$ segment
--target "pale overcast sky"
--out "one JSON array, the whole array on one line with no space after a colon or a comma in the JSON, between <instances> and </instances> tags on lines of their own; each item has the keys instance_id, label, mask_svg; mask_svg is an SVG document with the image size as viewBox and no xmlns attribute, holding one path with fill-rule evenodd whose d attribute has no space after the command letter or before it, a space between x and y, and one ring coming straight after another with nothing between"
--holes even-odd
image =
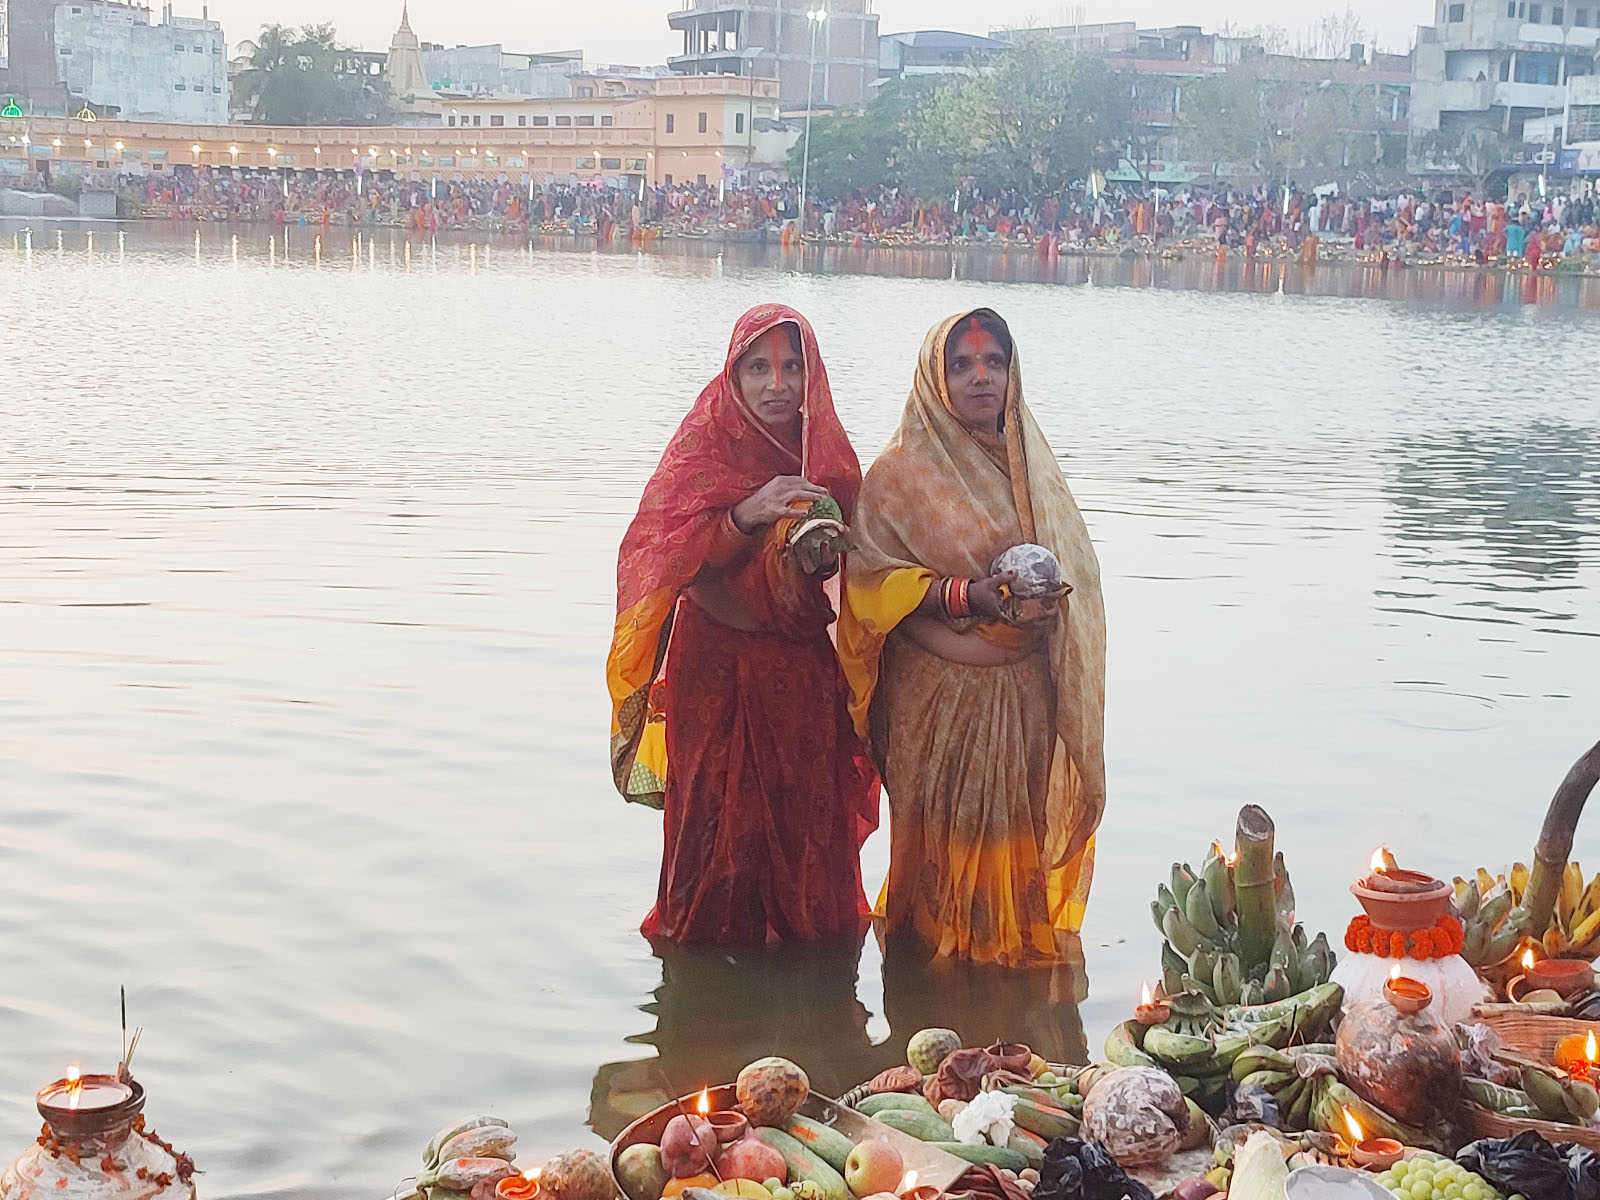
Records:
<instances>
[{"instance_id":1,"label":"pale overcast sky","mask_svg":"<svg viewBox=\"0 0 1600 1200\"><path fill-rule=\"evenodd\" d=\"M666 16L681 0L411 0L411 24L420 39L447 44L501 42L512 51L541 51L582 48L591 63L656 64L681 50L681 38L666 27ZM983 33L991 26L1132 20L1149 25L1187 23L1212 28L1227 20L1239 26L1278 24L1295 34L1325 13L1345 10L1345 0L1101 0L1074 7L1051 0L875 0L882 33L931 27ZM230 45L254 35L267 19L293 24L331 20L345 40L361 48L385 49L401 14L398 0L209 0L209 14L222 22ZM1417 23L1432 21L1432 0L1352 0L1351 6L1375 32L1377 45L1397 51L1409 48ZM197 15L202 0L176 0L179 15Z\"/></svg>"}]
</instances>

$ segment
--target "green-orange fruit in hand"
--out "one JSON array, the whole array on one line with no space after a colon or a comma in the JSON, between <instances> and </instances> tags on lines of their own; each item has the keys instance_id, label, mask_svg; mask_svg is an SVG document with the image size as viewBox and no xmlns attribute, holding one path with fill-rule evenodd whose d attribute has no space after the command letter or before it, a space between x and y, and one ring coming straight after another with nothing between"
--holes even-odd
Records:
<instances>
[{"instance_id":1,"label":"green-orange fruit in hand","mask_svg":"<svg viewBox=\"0 0 1600 1200\"><path fill-rule=\"evenodd\" d=\"M960 1038L953 1030L939 1028L929 1028L920 1031L912 1036L907 1046L907 1060L909 1065L919 1070L925 1075L934 1074L946 1056L961 1048Z\"/></svg>"},{"instance_id":2,"label":"green-orange fruit in hand","mask_svg":"<svg viewBox=\"0 0 1600 1200\"><path fill-rule=\"evenodd\" d=\"M803 1104L809 1093L809 1081L804 1071L794 1063L778 1057L769 1057L752 1062L742 1070L736 1079L736 1092L740 1107L754 1126L782 1126Z\"/></svg>"},{"instance_id":3,"label":"green-orange fruit in hand","mask_svg":"<svg viewBox=\"0 0 1600 1200\"><path fill-rule=\"evenodd\" d=\"M840 506L830 495L814 501L809 507L806 516L806 520L831 520L843 523L843 515Z\"/></svg>"}]
</instances>

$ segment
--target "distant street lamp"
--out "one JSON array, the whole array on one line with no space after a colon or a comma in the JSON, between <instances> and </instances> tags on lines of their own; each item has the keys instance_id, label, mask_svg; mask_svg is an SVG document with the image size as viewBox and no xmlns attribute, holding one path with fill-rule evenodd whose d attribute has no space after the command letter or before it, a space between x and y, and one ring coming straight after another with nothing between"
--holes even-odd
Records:
<instances>
[{"instance_id":1,"label":"distant street lamp","mask_svg":"<svg viewBox=\"0 0 1600 1200\"><path fill-rule=\"evenodd\" d=\"M808 72L807 108L805 122L801 190L799 200L799 214L798 225L800 236L804 237L808 186L809 150L812 114L818 33L827 16L827 10L820 6L805 13L811 28L810 62Z\"/></svg>"}]
</instances>

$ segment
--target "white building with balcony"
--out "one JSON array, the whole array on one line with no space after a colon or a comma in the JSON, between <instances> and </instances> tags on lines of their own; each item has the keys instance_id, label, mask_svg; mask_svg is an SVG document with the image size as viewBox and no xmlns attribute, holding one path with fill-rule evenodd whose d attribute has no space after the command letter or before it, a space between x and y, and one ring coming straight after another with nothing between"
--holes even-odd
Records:
<instances>
[{"instance_id":1,"label":"white building with balcony","mask_svg":"<svg viewBox=\"0 0 1600 1200\"><path fill-rule=\"evenodd\" d=\"M1566 105L1568 80L1594 73L1596 47L1600 40L1600 0L1436 0L1435 24L1419 28L1410 109L1413 169L1449 169L1453 148L1474 139L1480 147L1511 147L1523 142L1526 124L1560 113Z\"/></svg>"}]
</instances>

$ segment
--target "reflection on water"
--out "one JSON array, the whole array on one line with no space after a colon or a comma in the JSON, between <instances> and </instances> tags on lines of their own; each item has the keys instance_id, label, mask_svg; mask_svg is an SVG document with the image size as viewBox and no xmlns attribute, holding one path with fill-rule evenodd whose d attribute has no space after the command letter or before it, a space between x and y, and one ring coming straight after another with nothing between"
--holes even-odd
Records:
<instances>
[{"instance_id":1,"label":"reflection on water","mask_svg":"<svg viewBox=\"0 0 1600 1200\"><path fill-rule=\"evenodd\" d=\"M213 1197L371 1197L410 1171L429 1132L468 1112L496 1111L519 1129L529 1158L595 1140L675 1089L724 1080L753 1056L789 1053L826 1089L848 1089L897 1060L917 1027L947 1024L974 1042L1019 1038L1054 1060L1090 1057L1158 968L1147 904L1169 861L1199 856L1247 801L1272 810L1308 924L1336 931L1351 914L1347 884L1380 839L1439 874L1528 854L1552 788L1596 732L1594 699L1600 632L1600 411L1593 392L1593 281L1227 264L880 252L810 251L823 273L761 248L674 247L650 254L294 229L22 226L0 225L0 523L0 928L7 946L0 1029L0 1160L33 1140L32 1090L70 1063L114 1062L116 987L126 983L155 1127L197 1156ZM636 931L655 894L661 818L617 800L606 768L604 658L612 627L616 546L661 448L720 361L736 315L767 299L797 305L816 325L842 420L865 461L895 430L925 330L945 314L988 304L1007 316L1025 361L1029 401L1061 458L1100 552L1109 618L1106 815L1083 945L1087 965L1030 975L883 964L876 940L830 950L655 956ZM887 869L882 828L863 853L869 895Z\"/></svg>"},{"instance_id":2,"label":"reflection on water","mask_svg":"<svg viewBox=\"0 0 1600 1200\"><path fill-rule=\"evenodd\" d=\"M1418 564L1437 563L1440 543L1460 544L1462 558L1491 557L1490 572L1510 571L1527 578L1516 587L1524 594L1571 587L1591 547L1600 539L1600 506L1596 505L1595 486L1600 477L1600 429L1535 421L1512 428L1438 432L1393 448L1394 472L1386 491L1394 507L1393 521L1398 548L1411 552L1401 560Z\"/></svg>"},{"instance_id":3,"label":"reflection on water","mask_svg":"<svg viewBox=\"0 0 1600 1200\"><path fill-rule=\"evenodd\" d=\"M1081 285L1377 299L1471 310L1529 306L1600 310L1600 277L1562 272L1507 272L1347 263L1330 260L1318 266L1230 255L1221 259L1203 245L1173 247L1162 256L1111 253L1046 257L1026 248L819 245L797 248L691 239L666 240L643 250L623 240L600 246L593 237L543 234L530 238L460 232L425 236L398 229L202 225L192 228L176 224L88 225L0 218L0 229L17 255L121 259L131 234L146 254L157 248L192 255L196 263L224 256L230 262L265 260L273 265L361 269L437 270L442 266L475 271L528 263L537 252L582 252L622 258L644 257L687 266L732 267L984 283Z\"/></svg>"},{"instance_id":4,"label":"reflection on water","mask_svg":"<svg viewBox=\"0 0 1600 1200\"><path fill-rule=\"evenodd\" d=\"M956 1029L968 1045L1021 1040L1052 1062L1085 1062L1086 1047L1077 1005L1088 994L1082 952L1053 969L1013 973L961 964L884 963L882 984L889 1034L874 1043L867 1029L872 1015L857 995L860 942L822 946L770 948L752 952L656 945L663 982L641 1011L656 1019L653 1030L628 1038L629 1043L655 1047L655 1055L603 1065L596 1074L590 1098L590 1126L609 1141L628 1123L679 1096L733 1078L747 1062L774 1053L803 1064L814 1089L836 1097L903 1061L907 1041L920 1029L936 1026Z\"/></svg>"}]
</instances>

